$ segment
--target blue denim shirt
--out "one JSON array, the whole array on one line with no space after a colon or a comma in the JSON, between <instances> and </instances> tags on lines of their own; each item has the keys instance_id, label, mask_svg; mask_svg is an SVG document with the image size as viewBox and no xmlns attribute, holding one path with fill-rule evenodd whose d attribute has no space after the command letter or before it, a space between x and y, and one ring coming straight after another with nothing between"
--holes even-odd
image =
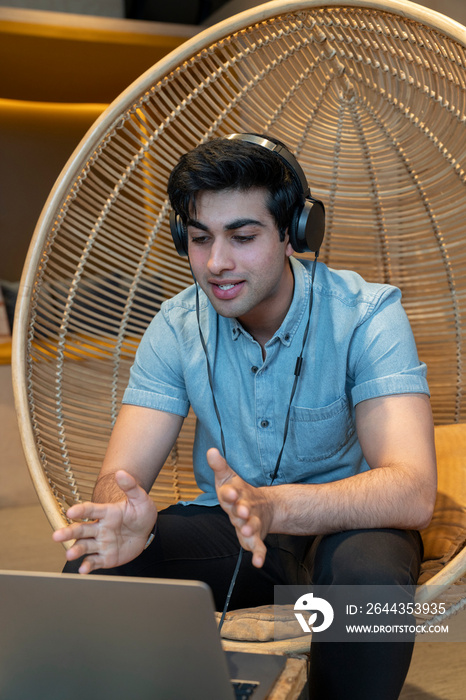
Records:
<instances>
[{"instance_id":1,"label":"blue denim shirt","mask_svg":"<svg viewBox=\"0 0 466 700\"><path fill-rule=\"evenodd\" d=\"M321 483L342 479L368 469L356 434L355 405L361 401L385 395L416 392L429 394L425 365L419 361L411 329L400 301L400 291L392 286L367 283L354 272L333 270L318 262L314 286L314 300L310 327L301 374L291 410L288 435L276 483ZM312 262L290 258L295 283L292 303L282 325L266 344L266 358L262 359L261 347L237 320L221 317L214 310L204 293L200 290L200 317L214 378L214 388L225 437L227 462L242 478L256 486L269 484L282 443L286 413L308 314ZM163 304L147 330L139 346L123 402L186 416L191 405L198 418L192 460L197 482L203 493L195 502L206 505L217 504L213 476L206 460L206 450L213 446L221 449L220 432L207 376L206 361L199 337L195 306L195 287L191 286Z\"/></svg>"}]
</instances>

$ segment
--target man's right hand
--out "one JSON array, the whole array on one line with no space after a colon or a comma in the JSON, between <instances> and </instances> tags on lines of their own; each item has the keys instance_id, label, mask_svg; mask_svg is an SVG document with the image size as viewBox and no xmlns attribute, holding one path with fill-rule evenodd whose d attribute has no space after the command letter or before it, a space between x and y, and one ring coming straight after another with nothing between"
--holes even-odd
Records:
<instances>
[{"instance_id":1,"label":"man's right hand","mask_svg":"<svg viewBox=\"0 0 466 700\"><path fill-rule=\"evenodd\" d=\"M73 520L85 520L89 522L77 522L60 529L53 533L53 541L58 542L75 541L66 554L67 560L71 561L86 555L79 569L79 573L87 574L94 570L114 567L130 562L142 552L157 518L157 510L156 505L144 489L139 486L135 478L123 469L115 472L115 481L126 497L122 500L114 503L97 503L87 502L71 506L67 512L67 517Z\"/></svg>"}]
</instances>

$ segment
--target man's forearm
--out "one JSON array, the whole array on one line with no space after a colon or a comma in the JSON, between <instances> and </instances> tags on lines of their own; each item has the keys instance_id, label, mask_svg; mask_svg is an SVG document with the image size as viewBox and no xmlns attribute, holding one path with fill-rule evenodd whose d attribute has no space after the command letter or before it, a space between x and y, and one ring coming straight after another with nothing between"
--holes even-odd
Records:
<instances>
[{"instance_id":1,"label":"man's forearm","mask_svg":"<svg viewBox=\"0 0 466 700\"><path fill-rule=\"evenodd\" d=\"M125 495L115 481L115 474L120 468L131 474L142 488L148 493L176 440L183 422L182 416L137 406L123 405L120 411L109 442L103 464L95 485L92 500L97 503L114 503L125 499Z\"/></svg>"},{"instance_id":2,"label":"man's forearm","mask_svg":"<svg viewBox=\"0 0 466 700\"><path fill-rule=\"evenodd\" d=\"M264 495L269 504L272 519L269 532L300 535L322 534L353 529L385 528L418 529L427 526L434 509L436 483L419 484L411 478L405 468L392 466L374 469L340 481L323 484L294 484L263 487Z\"/></svg>"}]
</instances>

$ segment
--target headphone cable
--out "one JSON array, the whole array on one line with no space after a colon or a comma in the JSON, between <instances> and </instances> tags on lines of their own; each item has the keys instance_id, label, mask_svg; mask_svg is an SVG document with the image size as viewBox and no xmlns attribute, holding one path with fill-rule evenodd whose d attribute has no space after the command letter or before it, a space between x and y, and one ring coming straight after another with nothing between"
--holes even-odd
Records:
<instances>
[{"instance_id":1,"label":"headphone cable","mask_svg":"<svg viewBox=\"0 0 466 700\"><path fill-rule=\"evenodd\" d=\"M220 414L216 400L213 385L213 378L206 344L202 330L200 320L199 295L198 284L196 279L193 274L195 283L196 297L196 314L200 339L206 360L208 379L211 391L215 413L219 425L222 449L224 458L226 459L226 452L225 441ZM218 628L220 635L236 581L242 559L243 551L243 547L240 545L238 556L234 572L231 580Z\"/></svg>"},{"instance_id":2,"label":"headphone cable","mask_svg":"<svg viewBox=\"0 0 466 700\"><path fill-rule=\"evenodd\" d=\"M300 355L297 357L294 373L295 376L290 396L285 422L282 445L277 460L270 484L271 487L277 476L283 453L288 434L290 414L292 402L295 394L304 359L304 352L308 336L310 326L310 322L313 304L314 281L315 277L317 260L319 254L316 250L311 273L311 283L309 299L309 308L307 322L304 333L303 338Z\"/></svg>"},{"instance_id":3,"label":"headphone cable","mask_svg":"<svg viewBox=\"0 0 466 700\"><path fill-rule=\"evenodd\" d=\"M207 368L208 379L211 391L215 413L219 425L220 431L221 444L224 458L226 459L226 453L225 440L221 421L220 414L215 396L213 385L213 377L206 344L200 322L199 293L197 282L193 274L195 283L196 297L196 314L200 339L203 350L205 355Z\"/></svg>"}]
</instances>

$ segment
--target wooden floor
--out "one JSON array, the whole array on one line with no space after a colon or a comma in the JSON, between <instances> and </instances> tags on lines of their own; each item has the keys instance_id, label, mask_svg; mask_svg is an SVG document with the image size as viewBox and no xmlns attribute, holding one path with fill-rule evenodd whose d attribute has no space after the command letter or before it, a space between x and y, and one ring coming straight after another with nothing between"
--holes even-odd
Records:
<instances>
[{"instance_id":1,"label":"wooden floor","mask_svg":"<svg viewBox=\"0 0 466 700\"><path fill-rule=\"evenodd\" d=\"M10 366L0 366L0 569L59 572L64 562L64 549L51 541L51 529L34 492L21 451L14 410L10 379ZM466 696L466 637L463 643L429 642L417 642L410 670L400 700L464 700ZM462 611L460 623L466 631L466 611Z\"/></svg>"}]
</instances>

